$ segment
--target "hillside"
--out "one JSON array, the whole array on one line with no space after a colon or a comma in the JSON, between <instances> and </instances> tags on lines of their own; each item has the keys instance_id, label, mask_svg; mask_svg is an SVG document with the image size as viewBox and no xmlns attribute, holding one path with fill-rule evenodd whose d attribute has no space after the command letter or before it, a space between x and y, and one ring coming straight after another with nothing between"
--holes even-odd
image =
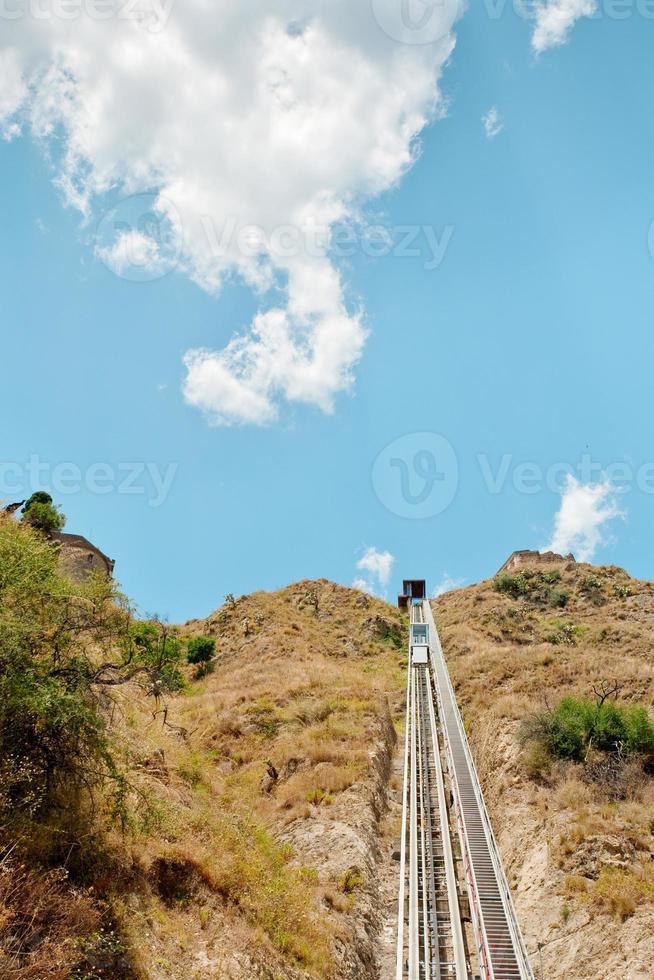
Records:
<instances>
[{"instance_id":1,"label":"hillside","mask_svg":"<svg viewBox=\"0 0 654 980\"><path fill-rule=\"evenodd\" d=\"M138 952L139 967L149 977L219 978L284 977L375 977L374 948L381 921L378 869L387 780L402 706L405 654L399 614L382 603L349 589L323 581L303 582L273 594L260 593L229 602L207 620L187 623L184 632L214 636L218 644L215 672L195 683L171 707L170 718L187 733L164 732L135 713L127 720L138 729L143 758L150 760L149 790L163 801L162 821L157 834L144 841L138 860L148 885L126 904L120 918Z\"/></svg>"},{"instance_id":2,"label":"hillside","mask_svg":"<svg viewBox=\"0 0 654 980\"><path fill-rule=\"evenodd\" d=\"M554 561L549 564L513 569L508 575L447 594L433 604L447 658L530 951L542 944L543 975L549 978L645 980L650 977L654 948L654 786L650 754L637 756L589 749L580 761L548 758L539 744L521 737L525 719L555 707L561 699L570 696L597 702L609 691L607 702L651 707L653 699L654 584L631 579L622 569Z\"/></svg>"},{"instance_id":3,"label":"hillside","mask_svg":"<svg viewBox=\"0 0 654 980\"><path fill-rule=\"evenodd\" d=\"M167 978L234 980L375 977L379 936L395 905L387 793L403 699L406 658L401 616L397 611L359 592L323 581L298 583L277 593L231 598L211 617L179 627L131 623L107 580L65 580L57 576L57 552L27 529L5 521L0 528L3 605L0 628L7 695L0 728L0 975L7 980L163 980ZM34 741L33 758L40 766L43 737L61 756L56 786L42 780L41 796L35 804L30 764L16 761L8 742L20 716ZM186 665L176 657L194 637L215 642L215 656L209 664ZM25 617L30 612L27 648L16 673L11 673L16 617ZM48 612L53 624L42 630L44 590L62 593ZM65 757L71 724L89 739ZM44 586L34 585L26 558L48 571ZM26 703L21 675L36 670ZM74 610L85 610L81 623L70 622Z\"/></svg>"},{"instance_id":4,"label":"hillside","mask_svg":"<svg viewBox=\"0 0 654 980\"><path fill-rule=\"evenodd\" d=\"M398 864L392 861L398 833L406 655L405 618L385 602L327 581L301 582L276 592L227 599L211 616L176 627L136 621L128 604L107 577L64 578L56 549L34 531L5 518L0 524L0 814L0 977L17 980L387 980L392 974ZM633 580L621 569L591 567L551 556L529 566L527 558L490 580L433 601L447 658L532 958L548 978L640 980L650 976L654 945L654 730L651 719L654 585ZM211 657L188 662L200 648Z\"/></svg>"}]
</instances>

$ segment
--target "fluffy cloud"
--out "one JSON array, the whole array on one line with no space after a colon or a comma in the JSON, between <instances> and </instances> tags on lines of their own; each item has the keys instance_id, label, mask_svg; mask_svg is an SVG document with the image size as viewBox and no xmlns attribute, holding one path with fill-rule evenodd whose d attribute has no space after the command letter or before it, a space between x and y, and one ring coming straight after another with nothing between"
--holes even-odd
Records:
<instances>
[{"instance_id":1,"label":"fluffy cloud","mask_svg":"<svg viewBox=\"0 0 654 980\"><path fill-rule=\"evenodd\" d=\"M451 32L460 0L445 0L430 11L430 44L398 43L392 27L399 17L398 0L359 4L346 0L211 0L186 0L173 6L160 0L114 1L96 8L86 0L69 21L54 15L36 18L26 1L22 18L0 21L0 132L14 136L19 127L47 144L64 199L91 220L111 199L157 189L156 214L178 230L177 268L204 289L217 293L228 278L236 276L259 294L260 312L242 332L217 338L216 349L190 350L186 356L185 398L218 424L272 422L285 402L310 404L331 412L337 395L349 389L367 337L363 311L352 304L330 248L334 224L360 216L363 203L395 185L415 160L417 137L439 109L438 79L455 43ZM99 246L99 256L119 274L134 256L155 278L161 259L157 231L134 224Z\"/></svg>"},{"instance_id":2,"label":"fluffy cloud","mask_svg":"<svg viewBox=\"0 0 654 980\"><path fill-rule=\"evenodd\" d=\"M437 598L446 593L462 587L465 583L465 579L458 579L451 576L447 573L444 573L440 581L435 588L432 594L432 598Z\"/></svg>"},{"instance_id":3,"label":"fluffy cloud","mask_svg":"<svg viewBox=\"0 0 654 980\"><path fill-rule=\"evenodd\" d=\"M536 20L532 38L532 47L537 53L541 53L549 48L562 45L568 40L571 29L580 18L592 16L597 10L597 0L548 0L548 2L538 4L535 11Z\"/></svg>"},{"instance_id":4,"label":"fluffy cloud","mask_svg":"<svg viewBox=\"0 0 654 980\"><path fill-rule=\"evenodd\" d=\"M358 570L366 574L355 579L352 586L370 594L385 596L387 591L395 559L393 555L387 551L380 552L373 547L369 547L355 566Z\"/></svg>"},{"instance_id":5,"label":"fluffy cloud","mask_svg":"<svg viewBox=\"0 0 654 980\"><path fill-rule=\"evenodd\" d=\"M493 105L489 110L482 118L482 123L484 128L485 134L488 139L492 139L499 135L504 130L504 125L500 118L497 108Z\"/></svg>"},{"instance_id":6,"label":"fluffy cloud","mask_svg":"<svg viewBox=\"0 0 654 980\"><path fill-rule=\"evenodd\" d=\"M609 522L624 515L618 505L614 490L609 482L585 485L569 474L561 500L560 508L555 517L553 536L551 542L544 550L550 550L560 554L574 553L579 561L591 561L595 555L598 548L605 543L605 528Z\"/></svg>"}]
</instances>

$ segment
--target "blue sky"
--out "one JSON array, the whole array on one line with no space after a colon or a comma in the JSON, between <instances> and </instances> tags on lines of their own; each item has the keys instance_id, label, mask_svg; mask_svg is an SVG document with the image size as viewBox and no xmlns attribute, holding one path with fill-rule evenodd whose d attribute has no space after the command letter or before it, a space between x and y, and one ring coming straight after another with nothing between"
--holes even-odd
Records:
<instances>
[{"instance_id":1,"label":"blue sky","mask_svg":"<svg viewBox=\"0 0 654 980\"><path fill-rule=\"evenodd\" d=\"M127 134L115 132L110 181L100 174L85 204L72 202L63 161L76 121L58 119L44 131L17 98L0 148L3 215L0 272L4 323L0 389L3 404L2 497L19 499L40 484L52 490L68 516L68 529L87 535L117 560L117 577L143 611L168 615L172 621L202 615L219 605L225 593L270 589L304 577L324 577L350 584L357 577L392 596L402 576L426 576L432 585L490 576L514 548L543 547L554 541L583 549L596 561L621 564L636 576L652 577L652 500L654 491L650 364L653 347L654 261L647 242L654 215L654 24L634 9L617 21L604 8L572 25L567 43L533 49L533 24L507 7L501 17L476 4L455 24L456 46L450 55L436 44L439 116L411 136L421 148L413 165L380 177L366 169L374 147L349 160L346 177L328 160L319 179L334 182L341 199L358 199L342 220L355 223L359 244L311 265L311 287L288 305L311 301L324 289L326 310L310 307L308 319L343 333L346 366L326 382L321 368L286 375L277 388L255 388L248 377L255 412L269 413L263 421L238 419L240 387L235 402L223 382L207 394L204 374L189 389L188 351L223 349L259 312L286 309L276 266L273 289L256 291L261 263L236 268L232 262L219 291L209 281L198 245L179 255L147 256L145 279L137 282L117 253L101 253L106 241L95 231L106 212L129 219L125 190L159 191L151 178L134 184L135 157L120 171ZM362 102L341 122L350 145L358 128L375 125L396 133L397 120L360 107L375 93L381 104L403 86L422 108L427 97L430 44L412 62L378 61L377 41L353 32L350 39L380 69L380 91L363 92ZM230 169L225 151L217 157L242 200L265 189L294 209L294 190L310 180L302 169L302 135L297 133L298 171L284 184L274 154L254 154L251 186ZM191 189L209 186L169 147L167 195L184 219ZM85 152L98 173L109 154L101 140L76 139L75 188L83 181ZM339 144L339 118L324 120L335 158L348 148ZM0 40L18 50L17 32L26 25L13 21L0 27ZM394 243L382 245L366 225L390 228ZM500 132L489 138L482 119L494 108ZM553 478L551 466L567 463L577 481ZM323 80L339 70L326 55L316 68ZM134 125L136 142L152 126L153 111ZM296 265L284 270L296 285L304 274ZM413 96L414 69L427 95ZM214 368L216 355L206 353L200 367ZM222 112L219 93L205 109ZM445 247L438 265L432 245ZM360 356L351 353L368 334Z\"/></svg>"}]
</instances>

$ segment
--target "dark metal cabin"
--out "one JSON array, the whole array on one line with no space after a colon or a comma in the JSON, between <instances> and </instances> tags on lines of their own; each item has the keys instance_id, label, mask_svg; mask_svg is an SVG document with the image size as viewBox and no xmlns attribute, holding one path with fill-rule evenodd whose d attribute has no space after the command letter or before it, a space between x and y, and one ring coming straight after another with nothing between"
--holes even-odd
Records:
<instances>
[{"instance_id":1,"label":"dark metal cabin","mask_svg":"<svg viewBox=\"0 0 654 980\"><path fill-rule=\"evenodd\" d=\"M427 597L426 590L426 580L403 580L403 592L398 598L398 604L399 608L404 609L416 601L421 601Z\"/></svg>"}]
</instances>

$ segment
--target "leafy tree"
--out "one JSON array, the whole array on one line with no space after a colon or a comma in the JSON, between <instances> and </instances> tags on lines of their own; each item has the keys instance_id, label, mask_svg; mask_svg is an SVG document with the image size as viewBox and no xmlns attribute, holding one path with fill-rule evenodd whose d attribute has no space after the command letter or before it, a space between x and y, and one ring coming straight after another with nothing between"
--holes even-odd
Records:
<instances>
[{"instance_id":1,"label":"leafy tree","mask_svg":"<svg viewBox=\"0 0 654 980\"><path fill-rule=\"evenodd\" d=\"M28 523L0 517L0 826L5 832L14 822L36 818L45 827L53 815L83 813L85 801L93 800L99 787L110 787L113 813L125 816L128 787L112 744L110 721L113 689L130 680L143 683L149 693L160 695L174 675L174 662L179 653L179 641L155 624L133 624L128 602L105 575L74 582L61 574L57 547Z\"/></svg>"},{"instance_id":2,"label":"leafy tree","mask_svg":"<svg viewBox=\"0 0 654 980\"><path fill-rule=\"evenodd\" d=\"M61 530L65 525L66 519L60 509L53 504L52 496L44 491L37 491L30 496L23 509L22 519L36 529L48 535Z\"/></svg>"}]
</instances>

